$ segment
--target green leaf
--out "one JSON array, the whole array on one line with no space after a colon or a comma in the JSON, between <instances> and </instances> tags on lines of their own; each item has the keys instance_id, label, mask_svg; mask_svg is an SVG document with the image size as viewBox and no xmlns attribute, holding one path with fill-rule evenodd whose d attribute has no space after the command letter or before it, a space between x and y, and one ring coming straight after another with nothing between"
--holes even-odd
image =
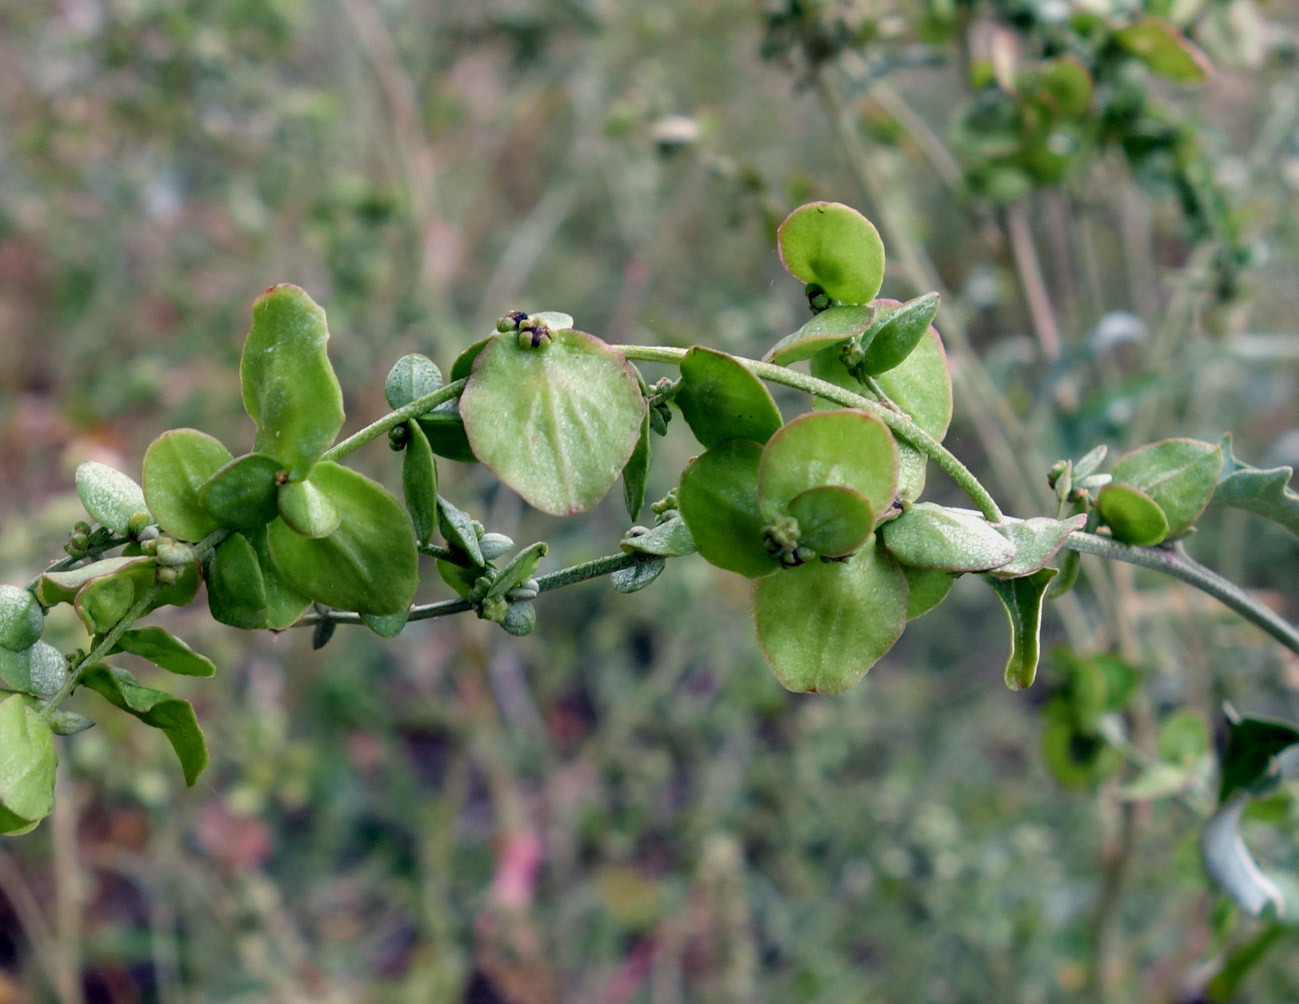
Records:
<instances>
[{"instance_id":1,"label":"green leaf","mask_svg":"<svg viewBox=\"0 0 1299 1004\"><path fill-rule=\"evenodd\" d=\"M267 626L267 594L260 563L252 544L243 534L234 533L218 546L207 563L205 570L209 609L214 619L229 626L249 630Z\"/></svg>"},{"instance_id":2,"label":"green leaf","mask_svg":"<svg viewBox=\"0 0 1299 1004\"><path fill-rule=\"evenodd\" d=\"M675 557L694 553L698 550L685 521L677 514L652 528L634 527L628 531L620 543L620 547L624 552L665 557Z\"/></svg>"},{"instance_id":3,"label":"green leaf","mask_svg":"<svg viewBox=\"0 0 1299 1004\"><path fill-rule=\"evenodd\" d=\"M811 358L822 350L841 345L850 338L859 335L870 327L877 310L874 304L833 306L817 314L797 331L782 339L761 358L779 366Z\"/></svg>"},{"instance_id":4,"label":"green leaf","mask_svg":"<svg viewBox=\"0 0 1299 1004\"><path fill-rule=\"evenodd\" d=\"M1212 497L1212 503L1240 508L1272 520L1287 528L1290 532L1299 535L1299 494L1288 487L1293 475L1293 467L1280 467L1263 470L1238 461L1233 455L1231 436L1227 435L1222 439L1221 448L1225 458L1221 479Z\"/></svg>"},{"instance_id":5,"label":"green leaf","mask_svg":"<svg viewBox=\"0 0 1299 1004\"><path fill-rule=\"evenodd\" d=\"M471 569L443 559L438 559L435 564L440 576L449 587L460 597L466 597L474 590L477 580L483 573L483 568Z\"/></svg>"},{"instance_id":6,"label":"green leaf","mask_svg":"<svg viewBox=\"0 0 1299 1004\"><path fill-rule=\"evenodd\" d=\"M895 497L898 469L898 452L893 436L882 422L865 412L846 409L811 413L796 418L779 430L762 451L758 489L763 514L770 520L786 512L794 497L812 488L830 485L851 488L865 498L875 515L883 515L892 505Z\"/></svg>"},{"instance_id":7,"label":"green leaf","mask_svg":"<svg viewBox=\"0 0 1299 1004\"><path fill-rule=\"evenodd\" d=\"M435 392L443 386L442 374L435 363L424 355L413 353L401 357L390 370L385 381L385 397L390 408L399 409L422 397Z\"/></svg>"},{"instance_id":8,"label":"green leaf","mask_svg":"<svg viewBox=\"0 0 1299 1004\"><path fill-rule=\"evenodd\" d=\"M637 519L644 504L651 457L650 444L650 422L648 408L642 424L639 438L631 456L622 472L624 491L624 501L629 517L633 520Z\"/></svg>"},{"instance_id":9,"label":"green leaf","mask_svg":"<svg viewBox=\"0 0 1299 1004\"><path fill-rule=\"evenodd\" d=\"M467 348L454 360L450 375L451 382L467 378L471 375L474 363L478 357L487 346L498 335L491 335L473 343Z\"/></svg>"},{"instance_id":10,"label":"green leaf","mask_svg":"<svg viewBox=\"0 0 1299 1004\"><path fill-rule=\"evenodd\" d=\"M46 608L63 602L71 603L82 588L93 579L126 573L130 570L129 574L143 576L141 569L146 569L151 580L156 563L153 557L138 555L129 557L122 556L103 559L66 571L44 573L36 585L36 596Z\"/></svg>"},{"instance_id":11,"label":"green leaf","mask_svg":"<svg viewBox=\"0 0 1299 1004\"><path fill-rule=\"evenodd\" d=\"M312 601L291 584L276 565L270 550L267 527L263 526L244 533L254 550L261 573L266 600L266 622L264 626L272 630L281 630L295 623Z\"/></svg>"},{"instance_id":12,"label":"green leaf","mask_svg":"<svg viewBox=\"0 0 1299 1004\"><path fill-rule=\"evenodd\" d=\"M41 638L44 627L44 614L36 597L30 590L7 584L0 584L0 647L17 652L28 648Z\"/></svg>"},{"instance_id":13,"label":"green leaf","mask_svg":"<svg viewBox=\"0 0 1299 1004\"><path fill-rule=\"evenodd\" d=\"M915 568L908 566L902 566L908 585L908 597L907 616L908 620L917 619L934 608L945 599L953 584L959 576L940 570Z\"/></svg>"},{"instance_id":14,"label":"green leaf","mask_svg":"<svg viewBox=\"0 0 1299 1004\"><path fill-rule=\"evenodd\" d=\"M1118 460L1111 471L1113 483L1120 483L1137 489L1149 496L1162 510L1168 522L1169 535L1176 536L1184 534L1203 511L1214 494L1223 465L1223 453L1217 445L1189 439L1169 439L1129 452Z\"/></svg>"},{"instance_id":15,"label":"green leaf","mask_svg":"<svg viewBox=\"0 0 1299 1004\"><path fill-rule=\"evenodd\" d=\"M758 499L758 472L762 449L755 441L737 439L725 442L692 460L682 473L678 489L679 512L702 556L713 565L753 578L768 575L782 566L763 547L763 532L769 521L763 514Z\"/></svg>"},{"instance_id":16,"label":"green leaf","mask_svg":"<svg viewBox=\"0 0 1299 1004\"><path fill-rule=\"evenodd\" d=\"M408 439L403 455L402 482L407 509L411 517L417 542L421 545L428 544L436 524L437 498L437 475L435 459L427 438L417 423L407 423Z\"/></svg>"},{"instance_id":17,"label":"green leaf","mask_svg":"<svg viewBox=\"0 0 1299 1004\"><path fill-rule=\"evenodd\" d=\"M806 283L817 283L833 300L851 304L867 304L878 292L884 275L884 248L876 228L856 210L840 203L814 202L800 207L790 214L776 232L781 263L793 276Z\"/></svg>"},{"instance_id":18,"label":"green leaf","mask_svg":"<svg viewBox=\"0 0 1299 1004\"><path fill-rule=\"evenodd\" d=\"M195 652L183 641L159 627L140 628L124 631L111 653L126 652L143 657L161 668L179 675L206 677L214 675L216 667L208 658Z\"/></svg>"},{"instance_id":19,"label":"green leaf","mask_svg":"<svg viewBox=\"0 0 1299 1004\"><path fill-rule=\"evenodd\" d=\"M1042 568L1030 575L1008 580L1003 580L988 576L984 577L1003 604L1009 620L1011 635L1010 653L1005 670L1006 685L1014 691L1030 687L1035 677L1039 659L1040 645L1039 639L1042 607L1049 582L1058 572L1053 568Z\"/></svg>"},{"instance_id":20,"label":"green leaf","mask_svg":"<svg viewBox=\"0 0 1299 1004\"><path fill-rule=\"evenodd\" d=\"M481 552L478 535L470 516L439 495L437 499L437 516L439 530L449 546L462 552L476 567L483 567L487 563Z\"/></svg>"},{"instance_id":21,"label":"green leaf","mask_svg":"<svg viewBox=\"0 0 1299 1004\"><path fill-rule=\"evenodd\" d=\"M200 490L211 477L232 459L232 455L218 439L193 429L178 429L170 431L155 439L146 452L143 463L143 490L148 507L162 530L182 541L199 541L222 525L201 502Z\"/></svg>"},{"instance_id":22,"label":"green leaf","mask_svg":"<svg viewBox=\"0 0 1299 1004\"><path fill-rule=\"evenodd\" d=\"M1044 730L1041 743L1042 758L1057 782L1066 787L1076 789L1092 788L1114 774L1123 764L1122 756L1097 736L1077 730L1067 720L1055 720L1049 722Z\"/></svg>"},{"instance_id":23,"label":"green leaf","mask_svg":"<svg viewBox=\"0 0 1299 1004\"><path fill-rule=\"evenodd\" d=\"M1159 17L1146 17L1114 33L1114 40L1123 48L1146 64L1156 74L1179 83L1203 83L1212 74L1212 64L1204 53L1180 34L1172 24Z\"/></svg>"},{"instance_id":24,"label":"green leaf","mask_svg":"<svg viewBox=\"0 0 1299 1004\"><path fill-rule=\"evenodd\" d=\"M1157 746L1161 760L1191 768L1211 749L1211 738L1208 724L1198 712L1188 709L1183 709L1171 715L1160 724L1157 736Z\"/></svg>"},{"instance_id":25,"label":"green leaf","mask_svg":"<svg viewBox=\"0 0 1299 1004\"><path fill-rule=\"evenodd\" d=\"M1169 526L1163 510L1145 493L1129 485L1112 482L1101 489L1097 497L1097 507L1103 521L1110 526L1113 536L1118 540L1136 546L1153 546L1164 540L1169 534Z\"/></svg>"},{"instance_id":26,"label":"green leaf","mask_svg":"<svg viewBox=\"0 0 1299 1004\"><path fill-rule=\"evenodd\" d=\"M459 400L449 400L427 412L417 420L435 454L458 462L477 463L477 457L473 454L459 410Z\"/></svg>"},{"instance_id":27,"label":"green leaf","mask_svg":"<svg viewBox=\"0 0 1299 1004\"><path fill-rule=\"evenodd\" d=\"M1284 897L1276 884L1261 871L1240 836L1239 823L1251 796L1244 790L1238 790L1222 803L1201 831L1200 842L1201 858L1205 871L1230 899L1252 916L1259 916L1270 904L1278 913L1284 910Z\"/></svg>"},{"instance_id":28,"label":"green leaf","mask_svg":"<svg viewBox=\"0 0 1299 1004\"><path fill-rule=\"evenodd\" d=\"M552 332L574 328L574 318L567 313L559 311L543 311L529 315L529 321L539 322L546 325Z\"/></svg>"},{"instance_id":29,"label":"green leaf","mask_svg":"<svg viewBox=\"0 0 1299 1004\"><path fill-rule=\"evenodd\" d=\"M707 449L733 438L749 439L764 444L781 425L781 415L765 385L741 363L729 355L700 346L693 346L680 363L681 380L674 398L696 439Z\"/></svg>"},{"instance_id":30,"label":"green leaf","mask_svg":"<svg viewBox=\"0 0 1299 1004\"><path fill-rule=\"evenodd\" d=\"M1043 62L1039 67L1038 82L1040 89L1048 96L1060 115L1067 118L1076 118L1085 114L1090 105L1093 88L1093 81L1090 73L1076 57L1069 55Z\"/></svg>"},{"instance_id":31,"label":"green leaf","mask_svg":"<svg viewBox=\"0 0 1299 1004\"><path fill-rule=\"evenodd\" d=\"M1014 545L1016 552L1015 557L1004 565L998 566L989 573L999 578L1010 578L1032 574L1046 565L1060 550L1069 534L1084 527L1087 521L1087 514L1080 514L1061 520L1042 517L1036 517L1013 523L993 524L994 528L1004 536Z\"/></svg>"},{"instance_id":32,"label":"green leaf","mask_svg":"<svg viewBox=\"0 0 1299 1004\"><path fill-rule=\"evenodd\" d=\"M49 714L49 725L54 735L67 736L77 734L94 726L95 722L86 716L60 709L56 709Z\"/></svg>"},{"instance_id":33,"label":"green leaf","mask_svg":"<svg viewBox=\"0 0 1299 1004\"><path fill-rule=\"evenodd\" d=\"M53 811L55 778L57 761L52 732L40 714L32 708L22 696L14 695L0 702L0 833L13 834L24 832Z\"/></svg>"},{"instance_id":34,"label":"green leaf","mask_svg":"<svg viewBox=\"0 0 1299 1004\"><path fill-rule=\"evenodd\" d=\"M536 542L519 551L493 581L484 598L503 596L511 590L521 585L535 575L541 558L548 552L548 545L543 542Z\"/></svg>"},{"instance_id":35,"label":"green leaf","mask_svg":"<svg viewBox=\"0 0 1299 1004\"><path fill-rule=\"evenodd\" d=\"M976 514L926 502L912 504L901 516L882 524L881 533L883 544L903 565L954 572L984 571L1004 565L1015 558L1015 546L987 522Z\"/></svg>"},{"instance_id":36,"label":"green leaf","mask_svg":"<svg viewBox=\"0 0 1299 1004\"><path fill-rule=\"evenodd\" d=\"M281 473L288 475L279 461L265 453L250 453L231 460L214 473L199 489L199 501L203 508L223 526L242 529L263 526L278 516L277 495Z\"/></svg>"},{"instance_id":37,"label":"green leaf","mask_svg":"<svg viewBox=\"0 0 1299 1004\"><path fill-rule=\"evenodd\" d=\"M854 553L872 536L875 520L875 514L869 501L857 491L843 486L827 485L810 489L794 497L787 507L787 514L798 523L798 545L809 547L823 557L840 558Z\"/></svg>"},{"instance_id":38,"label":"green leaf","mask_svg":"<svg viewBox=\"0 0 1299 1004\"><path fill-rule=\"evenodd\" d=\"M876 318L860 339L862 358L859 364L862 373L879 375L900 365L918 345L929 329L939 307L939 293L930 292L902 304L892 300L876 300Z\"/></svg>"},{"instance_id":39,"label":"green leaf","mask_svg":"<svg viewBox=\"0 0 1299 1004\"><path fill-rule=\"evenodd\" d=\"M1274 786L1280 774L1276 755L1299 742L1299 730L1289 723L1250 717L1230 721L1227 744L1223 754L1219 798L1224 803L1236 790L1245 790L1253 794L1265 794Z\"/></svg>"},{"instance_id":40,"label":"green leaf","mask_svg":"<svg viewBox=\"0 0 1299 1004\"><path fill-rule=\"evenodd\" d=\"M754 588L753 615L759 643L776 678L790 691L840 694L860 680L870 668L900 637L906 625L907 586L904 574L886 553L874 547L862 549L847 561L814 561L761 579Z\"/></svg>"},{"instance_id":41,"label":"green leaf","mask_svg":"<svg viewBox=\"0 0 1299 1004\"><path fill-rule=\"evenodd\" d=\"M341 388L327 356L328 331L324 311L300 288L288 283L269 288L253 305L253 322L244 347L240 368L243 402L257 426L255 449L280 461L292 478L299 481L334 440L344 421Z\"/></svg>"},{"instance_id":42,"label":"green leaf","mask_svg":"<svg viewBox=\"0 0 1299 1004\"><path fill-rule=\"evenodd\" d=\"M126 565L111 575L98 576L88 581L77 593L72 602L75 610L90 634L102 634L114 627L132 607L154 584L156 572L154 564L141 562Z\"/></svg>"},{"instance_id":43,"label":"green leaf","mask_svg":"<svg viewBox=\"0 0 1299 1004\"><path fill-rule=\"evenodd\" d=\"M39 641L19 653L0 648L0 679L9 687L15 690L39 696L49 696L57 692L66 681L68 662L61 652L49 644Z\"/></svg>"},{"instance_id":44,"label":"green leaf","mask_svg":"<svg viewBox=\"0 0 1299 1004\"><path fill-rule=\"evenodd\" d=\"M481 354L460 400L460 411L473 452L489 469L533 506L552 515L571 515L588 510L602 499L626 465L638 441L646 407L634 368L614 349L589 334L566 330L555 332L537 349L523 347L515 336L498 336Z\"/></svg>"},{"instance_id":45,"label":"green leaf","mask_svg":"<svg viewBox=\"0 0 1299 1004\"><path fill-rule=\"evenodd\" d=\"M410 606L418 583L417 555L411 523L401 503L375 482L334 462L319 462L312 470L312 481L337 509L340 525L326 538L303 537L279 519L268 526L268 542L276 565L294 588L312 599L335 608L379 615L396 614Z\"/></svg>"},{"instance_id":46,"label":"green leaf","mask_svg":"<svg viewBox=\"0 0 1299 1004\"><path fill-rule=\"evenodd\" d=\"M610 577L614 589L621 593L632 593L644 588L654 581L662 572L666 566L666 560L661 557L648 556L628 567L613 572Z\"/></svg>"},{"instance_id":47,"label":"green leaf","mask_svg":"<svg viewBox=\"0 0 1299 1004\"><path fill-rule=\"evenodd\" d=\"M321 538L329 536L337 529L342 517L338 510L325 492L309 476L305 480L288 482L280 486L277 493L277 506L280 518L296 532L310 538Z\"/></svg>"},{"instance_id":48,"label":"green leaf","mask_svg":"<svg viewBox=\"0 0 1299 1004\"><path fill-rule=\"evenodd\" d=\"M367 614L360 614L362 622L374 632L383 638L392 638L397 636L404 628L409 618L409 609L396 614L384 616L378 616Z\"/></svg>"},{"instance_id":49,"label":"green leaf","mask_svg":"<svg viewBox=\"0 0 1299 1004\"><path fill-rule=\"evenodd\" d=\"M126 475L98 462L88 461L78 466L74 475L78 494L86 510L94 520L120 534L128 533L131 517L137 513L149 513L143 491L137 483Z\"/></svg>"},{"instance_id":50,"label":"green leaf","mask_svg":"<svg viewBox=\"0 0 1299 1004\"><path fill-rule=\"evenodd\" d=\"M82 685L99 693L110 703L148 725L162 731L171 744L180 762L187 785L192 787L208 762L208 751L192 707L188 702L162 691L142 686L126 671L102 665L90 666L82 675Z\"/></svg>"}]
</instances>

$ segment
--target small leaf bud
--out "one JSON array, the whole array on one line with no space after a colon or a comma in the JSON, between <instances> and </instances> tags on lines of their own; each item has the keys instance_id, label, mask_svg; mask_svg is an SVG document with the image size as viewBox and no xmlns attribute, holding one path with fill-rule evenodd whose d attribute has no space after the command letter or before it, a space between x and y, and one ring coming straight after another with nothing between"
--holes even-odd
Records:
<instances>
[{"instance_id":1,"label":"small leaf bud","mask_svg":"<svg viewBox=\"0 0 1299 1004\"><path fill-rule=\"evenodd\" d=\"M499 622L504 630L511 635L521 637L530 634L535 625L536 619L535 609L532 603L527 601L523 601L510 604L503 619Z\"/></svg>"}]
</instances>

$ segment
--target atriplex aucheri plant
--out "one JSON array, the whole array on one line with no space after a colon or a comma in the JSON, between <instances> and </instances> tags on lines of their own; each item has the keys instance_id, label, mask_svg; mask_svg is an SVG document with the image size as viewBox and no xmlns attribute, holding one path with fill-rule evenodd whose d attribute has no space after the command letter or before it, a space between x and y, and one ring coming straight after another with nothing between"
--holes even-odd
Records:
<instances>
[{"instance_id":1,"label":"atriplex aucheri plant","mask_svg":"<svg viewBox=\"0 0 1299 1004\"><path fill-rule=\"evenodd\" d=\"M990 492L942 443L952 414L951 384L932 292L905 303L879 298L885 251L873 224L846 205L821 202L803 206L786 218L777 236L782 263L804 286L813 317L755 361L705 347L614 346L578 330L567 314L512 312L453 361L448 376L421 354L398 359L385 382L389 414L336 444L344 419L340 387L327 355L325 312L295 285L272 286L256 302L240 368L244 404L257 429L251 450L238 456L201 430L175 429L157 437L144 456L141 481L93 461L77 469L77 489L91 519L73 528L63 557L25 586L0 585L0 676L13 694L0 704L0 825L9 835L27 832L53 810L56 735L73 735L94 722L61 706L81 687L166 734L191 785L207 763L207 748L191 705L110 664L114 654L132 652L175 674L211 676L215 665L161 627L136 625L159 607L194 602L202 581L213 618L244 630L310 627L319 648L339 625L361 624L388 638L415 621L470 611L518 636L531 632L539 593L605 575L626 594L649 586L671 560L692 554L753 580L752 616L763 653L782 685L793 691L837 694L854 685L917 618L938 607L959 575L979 575L1004 607L1011 628L1005 682L1017 691L1035 680L1043 604L1071 590L1083 552L1158 569L1202 589L1299 653L1299 630L1185 553L1178 543L1209 504L1239 507L1299 532L1299 496L1289 488L1290 468L1260 470L1234 459L1230 444L1170 438L1130 451L1103 473L1104 447L1044 471L1056 495L1055 512L1016 518L1004 514ZM555 516L576 516L598 503L621 477L629 518L641 519L654 437L666 435L675 406L702 451L687 465L672 493L652 504L653 526L633 525L608 557L539 575L546 542L518 547L439 494L436 457L481 463L534 507ZM1284 895L1256 866L1235 833L1245 803L1299 765L1299 730L1257 718L1232 721L1216 811L1201 838L1205 866L1229 895L1251 913L1284 909ZM384 438L401 455L404 502L340 461L362 445ZM66 653L41 640L46 613L59 603L71 605L89 637L84 650ZM1121 661L1100 659L1101 705L1120 709L1137 682ZM931 463L964 489L975 509L954 508L922 500ZM456 597L416 604L423 555ZM786 418L765 386L770 382L805 393L808 411ZM649 383L634 363L665 365L675 374ZM1086 725L1057 721L1058 741L1069 745Z\"/></svg>"}]
</instances>

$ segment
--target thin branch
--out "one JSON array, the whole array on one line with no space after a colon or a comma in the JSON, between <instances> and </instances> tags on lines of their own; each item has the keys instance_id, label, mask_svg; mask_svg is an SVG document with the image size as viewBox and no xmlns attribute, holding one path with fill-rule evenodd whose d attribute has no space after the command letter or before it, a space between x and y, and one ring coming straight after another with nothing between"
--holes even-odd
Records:
<instances>
[{"instance_id":1,"label":"thin branch","mask_svg":"<svg viewBox=\"0 0 1299 1004\"><path fill-rule=\"evenodd\" d=\"M438 405L459 396L468 380L462 379L446 385L437 390L421 397L373 422L328 450L321 456L321 460L335 461L385 434L393 428L430 411Z\"/></svg>"}]
</instances>

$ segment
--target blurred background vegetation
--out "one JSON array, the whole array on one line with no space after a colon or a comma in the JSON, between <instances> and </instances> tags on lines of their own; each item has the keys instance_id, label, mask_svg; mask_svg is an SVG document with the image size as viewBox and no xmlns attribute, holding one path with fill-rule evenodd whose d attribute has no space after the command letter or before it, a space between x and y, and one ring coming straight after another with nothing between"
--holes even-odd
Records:
<instances>
[{"instance_id":1,"label":"blurred background vegetation","mask_svg":"<svg viewBox=\"0 0 1299 1004\"><path fill-rule=\"evenodd\" d=\"M163 429L191 424L236 445L252 438L238 399L237 362L253 298L272 282L297 282L327 309L352 429L380 415L387 367L411 350L448 364L509 308L566 310L606 340L708 345L756 356L806 318L804 297L774 256L774 225L809 197L852 203L880 224L891 260L883 294L903 298L938 287L958 398L950 444L1019 516L1050 511L1046 466L1105 441L1114 451L1164 435L1235 436L1236 455L1261 466L1298 462L1299 10L1284 0L663 0L645 5L604 0L63 0L0 6L0 578L20 583L57 555L78 510L70 473L85 458L137 471L146 444ZM317 653L304 632L251 636L210 623L201 609L168 613L168 627L217 660L219 676L188 687L214 754L199 787L187 791L162 739L109 710L97 728L63 743L58 810L36 833L0 847L0 1002L549 1002L1158 1001L1299 999L1295 929L1244 917L1207 886L1194 847L1212 799L1223 700L1248 713L1299 720L1299 661L1197 593L1123 569L1086 564L1081 588L1046 621L1057 646L1033 691L1004 690L1004 617L986 592L963 586L842 699L785 694L755 650L740 579L685 559L632 598L596 582L543 597L535 634L520 641L473 619L414 625L391 643L348 629ZM615 550L626 519L616 498L573 526L543 519L473 466L443 462L442 491L498 532L552 542L550 568ZM1299 547L1280 528L1237 514L1210 514L1189 549L1293 618L1299 615ZM1253 805L1244 835L1275 875L1299 872L1294 786ZM656 457L649 497L667 492L687 458L688 443L670 435ZM375 447L357 462L392 486L393 455ZM1150 13L1168 20L1147 39L1121 33ZM49 640L80 645L71 619ZM957 501L935 474L930 494Z\"/></svg>"}]
</instances>

